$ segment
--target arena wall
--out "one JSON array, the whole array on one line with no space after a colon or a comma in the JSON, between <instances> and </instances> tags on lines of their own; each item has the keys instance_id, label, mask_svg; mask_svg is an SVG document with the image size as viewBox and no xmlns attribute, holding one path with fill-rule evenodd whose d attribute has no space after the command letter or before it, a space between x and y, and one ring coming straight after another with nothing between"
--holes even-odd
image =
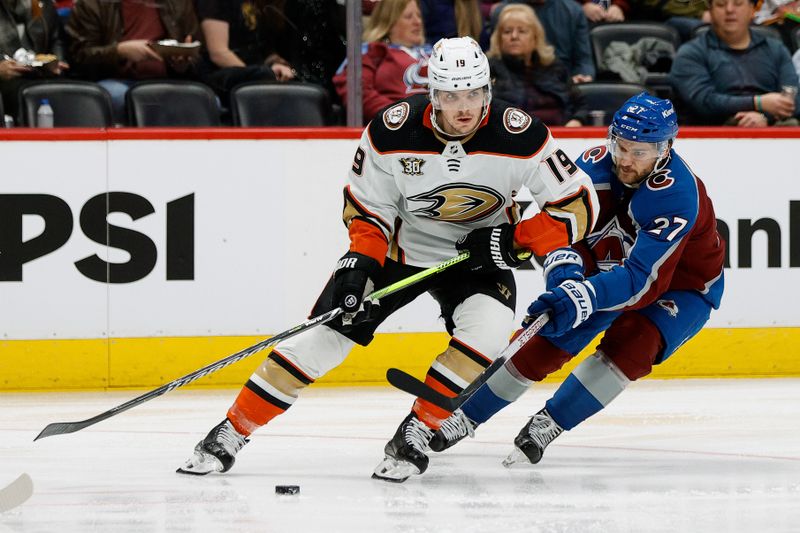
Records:
<instances>
[{"instance_id":1,"label":"arena wall","mask_svg":"<svg viewBox=\"0 0 800 533\"><path fill-rule=\"evenodd\" d=\"M348 241L341 219L341 188L356 147L359 131L332 128L323 130L12 130L0 133L0 158L3 162L0 203L0 390L133 388L158 386L303 321ZM654 372L653 377L739 377L800 375L800 287L800 171L790 162L800 150L800 132L788 130L684 129L675 147L707 186L729 245L723 308L713 314L709 326ZM422 375L433 357L448 342L433 301L426 295L392 317L369 349L359 349L320 382L331 384L379 384L390 365ZM583 149L603 142L603 129L553 130L568 154L577 158ZM199 381L196 386L238 386L263 357L257 355ZM539 265L518 272L518 315L543 288ZM563 379L570 365L551 378Z\"/></svg>"}]
</instances>

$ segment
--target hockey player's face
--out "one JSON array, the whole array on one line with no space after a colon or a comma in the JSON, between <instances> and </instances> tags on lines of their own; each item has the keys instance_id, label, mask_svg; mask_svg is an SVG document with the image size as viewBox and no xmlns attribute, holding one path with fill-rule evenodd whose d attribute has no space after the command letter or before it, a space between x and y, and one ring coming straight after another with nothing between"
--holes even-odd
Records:
<instances>
[{"instance_id":1,"label":"hockey player's face","mask_svg":"<svg viewBox=\"0 0 800 533\"><path fill-rule=\"evenodd\" d=\"M659 156L658 147L653 143L636 142L614 137L609 143L615 167L615 172L620 181L629 185L635 185L652 172Z\"/></svg>"},{"instance_id":2,"label":"hockey player's face","mask_svg":"<svg viewBox=\"0 0 800 533\"><path fill-rule=\"evenodd\" d=\"M477 89L458 91L441 91L437 93L439 111L441 120L440 124L445 133L453 135L465 135L476 129L481 118L485 99L485 91L481 88Z\"/></svg>"}]
</instances>

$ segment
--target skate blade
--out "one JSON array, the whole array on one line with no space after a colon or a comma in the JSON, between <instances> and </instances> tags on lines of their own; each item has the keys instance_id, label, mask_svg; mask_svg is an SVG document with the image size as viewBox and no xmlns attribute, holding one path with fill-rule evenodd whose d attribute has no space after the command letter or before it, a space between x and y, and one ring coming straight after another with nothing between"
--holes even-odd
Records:
<instances>
[{"instance_id":1,"label":"skate blade","mask_svg":"<svg viewBox=\"0 0 800 533\"><path fill-rule=\"evenodd\" d=\"M176 470L176 473L192 475L206 475L213 472L223 472L223 465L217 458L210 454L197 451L196 450L192 457L188 459L184 465Z\"/></svg>"},{"instance_id":2,"label":"skate blade","mask_svg":"<svg viewBox=\"0 0 800 533\"><path fill-rule=\"evenodd\" d=\"M522 464L530 464L530 463L527 457L522 451L515 447L509 455L502 461L502 465L507 468L512 468L518 466Z\"/></svg>"},{"instance_id":3,"label":"skate blade","mask_svg":"<svg viewBox=\"0 0 800 533\"><path fill-rule=\"evenodd\" d=\"M393 458L387 456L375 469L371 478L390 482L401 483L405 481L412 475L417 475L421 473L418 468L412 464L404 461L399 461Z\"/></svg>"}]
</instances>

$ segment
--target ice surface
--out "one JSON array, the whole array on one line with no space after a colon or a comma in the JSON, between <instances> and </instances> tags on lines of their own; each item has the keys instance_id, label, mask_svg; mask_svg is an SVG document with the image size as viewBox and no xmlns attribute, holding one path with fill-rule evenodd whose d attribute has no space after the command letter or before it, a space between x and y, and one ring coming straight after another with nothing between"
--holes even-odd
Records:
<instances>
[{"instance_id":1,"label":"ice surface","mask_svg":"<svg viewBox=\"0 0 800 533\"><path fill-rule=\"evenodd\" d=\"M77 433L31 441L47 423L85 419L138 395L141 391L102 393L2 394L0 405L0 487L27 471L36 483L34 497L17 509L0 515L0 532L308 532L582 532L767 532L800 531L800 379L647 381L634 384L603 412L555 440L539 465L507 469L500 466L518 430L554 391L553 384L538 385L455 448L432 456L429 471L400 485L370 479L371 471L383 457L382 448L410 407L411 398L390 388L309 388L290 411L256 433L228 474L202 477L181 476L174 472L202 436L223 418L237 391L176 391ZM273 489L278 484L301 485L300 495L280 496Z\"/></svg>"}]
</instances>

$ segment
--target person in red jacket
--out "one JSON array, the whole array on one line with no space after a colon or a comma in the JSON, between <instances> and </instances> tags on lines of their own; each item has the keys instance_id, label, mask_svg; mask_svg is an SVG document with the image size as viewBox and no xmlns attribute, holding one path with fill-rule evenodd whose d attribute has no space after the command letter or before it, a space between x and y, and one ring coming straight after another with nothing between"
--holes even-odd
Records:
<instances>
[{"instance_id":1,"label":"person in red jacket","mask_svg":"<svg viewBox=\"0 0 800 533\"><path fill-rule=\"evenodd\" d=\"M416 0L383 0L375 6L369 23L364 32L363 38L365 42L362 48L362 95L364 124L368 123L381 109L396 101L414 94L425 94L427 90L427 63L431 48L425 44L424 30L419 6ZM344 103L347 98L346 61L340 67L333 79L337 92Z\"/></svg>"}]
</instances>

